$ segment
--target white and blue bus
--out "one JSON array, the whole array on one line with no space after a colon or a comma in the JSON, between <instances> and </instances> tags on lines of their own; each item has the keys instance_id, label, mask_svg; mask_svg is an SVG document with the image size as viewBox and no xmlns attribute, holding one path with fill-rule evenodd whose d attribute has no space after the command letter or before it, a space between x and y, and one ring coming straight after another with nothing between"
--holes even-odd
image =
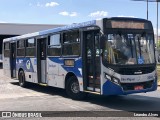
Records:
<instances>
[{"instance_id":1,"label":"white and blue bus","mask_svg":"<svg viewBox=\"0 0 160 120\"><path fill-rule=\"evenodd\" d=\"M100 20L95 20L91 21L47 30L10 38L4 39L3 44L3 56L4 74L11 77L19 80L19 85L25 88L26 82L36 83L42 85L51 86L66 89L67 94L74 99L81 99L85 97L86 93L90 93L104 95L123 95L135 93L139 93L153 91L157 90L157 77L156 70L155 49L153 28L151 22L147 20L136 18L123 18L116 17L112 18L104 18Z\"/></svg>"}]
</instances>

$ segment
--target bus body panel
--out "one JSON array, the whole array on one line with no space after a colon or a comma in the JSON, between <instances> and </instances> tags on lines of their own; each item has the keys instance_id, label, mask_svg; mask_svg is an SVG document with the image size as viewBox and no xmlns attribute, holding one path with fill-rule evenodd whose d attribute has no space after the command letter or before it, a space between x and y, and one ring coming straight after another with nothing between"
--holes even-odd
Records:
<instances>
[{"instance_id":1,"label":"bus body panel","mask_svg":"<svg viewBox=\"0 0 160 120\"><path fill-rule=\"evenodd\" d=\"M33 72L25 72L25 80L28 82L33 82L34 84L33 79Z\"/></svg>"},{"instance_id":2,"label":"bus body panel","mask_svg":"<svg viewBox=\"0 0 160 120\"><path fill-rule=\"evenodd\" d=\"M101 87L102 89L101 94L104 95L123 95L135 93L147 92L151 91L155 91L157 88L157 83L156 70L155 70L151 73L139 75L121 75L103 66L103 73L107 73L107 75L108 78L105 77L105 75L103 75ZM115 78L118 79L120 84L114 83L111 79L108 75L113 76L113 74ZM145 87L146 87L146 88L138 90L134 90L134 86L139 85ZM129 90L132 86L133 89L131 90ZM128 86L128 91L124 89L127 89Z\"/></svg>"},{"instance_id":3,"label":"bus body panel","mask_svg":"<svg viewBox=\"0 0 160 120\"><path fill-rule=\"evenodd\" d=\"M32 79L34 83L38 83L38 81L37 72L33 72L35 73L32 73L33 77Z\"/></svg>"},{"instance_id":4,"label":"bus body panel","mask_svg":"<svg viewBox=\"0 0 160 120\"><path fill-rule=\"evenodd\" d=\"M17 58L16 61L16 66L17 70L16 68L17 72L16 71L18 77L19 70L22 69L25 73L25 75L26 81L36 83L38 83L37 76L37 67L36 69L37 65L36 58L30 58L28 57L24 58L20 57L22 58Z\"/></svg>"},{"instance_id":5,"label":"bus body panel","mask_svg":"<svg viewBox=\"0 0 160 120\"><path fill-rule=\"evenodd\" d=\"M4 75L9 76L7 77L11 77L11 72L10 68L11 70L10 63L10 58L4 57L3 61L3 65Z\"/></svg>"},{"instance_id":6,"label":"bus body panel","mask_svg":"<svg viewBox=\"0 0 160 120\"><path fill-rule=\"evenodd\" d=\"M65 72L67 71L65 71L60 67L63 62L59 57L50 57L48 58L47 59L47 83L50 87L51 86L62 88L65 88L64 83L64 75L62 75L67 73ZM62 69L64 73L63 74L62 73L61 75L59 71L61 70L62 72Z\"/></svg>"},{"instance_id":7,"label":"bus body panel","mask_svg":"<svg viewBox=\"0 0 160 120\"><path fill-rule=\"evenodd\" d=\"M49 57L48 59L47 57L47 77L48 85L51 86L63 88L65 88L65 78L68 73L73 73L77 78L78 79L80 85L80 90L83 91L83 85L80 84L80 83L84 83L82 81L82 72L81 67L82 69L82 59L80 58L74 57L70 58L66 59L68 58L53 57ZM68 66L64 65L64 61L69 59L70 61L71 59L74 60L74 66Z\"/></svg>"},{"instance_id":8,"label":"bus body panel","mask_svg":"<svg viewBox=\"0 0 160 120\"><path fill-rule=\"evenodd\" d=\"M144 89L140 90L136 90L124 91L121 86L117 85L114 83L108 80L103 84L103 95L124 95L136 93L148 92L157 90L157 80L156 78L153 82L153 84L151 88Z\"/></svg>"},{"instance_id":9,"label":"bus body panel","mask_svg":"<svg viewBox=\"0 0 160 120\"><path fill-rule=\"evenodd\" d=\"M64 77L57 75L47 75L47 85L50 86L61 88L65 88L64 81L65 83Z\"/></svg>"},{"instance_id":10,"label":"bus body panel","mask_svg":"<svg viewBox=\"0 0 160 120\"><path fill-rule=\"evenodd\" d=\"M35 57L30 59L34 72L32 74L32 80L34 83L38 83L37 70L37 58Z\"/></svg>"}]
</instances>

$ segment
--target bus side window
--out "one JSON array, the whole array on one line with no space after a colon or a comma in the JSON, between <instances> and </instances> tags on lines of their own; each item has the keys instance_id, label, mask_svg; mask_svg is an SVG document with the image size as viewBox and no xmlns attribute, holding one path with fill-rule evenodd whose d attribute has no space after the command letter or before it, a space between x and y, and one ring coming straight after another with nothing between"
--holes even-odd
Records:
<instances>
[{"instance_id":1,"label":"bus side window","mask_svg":"<svg viewBox=\"0 0 160 120\"><path fill-rule=\"evenodd\" d=\"M4 43L4 57L10 57L10 43L8 42L6 43Z\"/></svg>"},{"instance_id":2,"label":"bus side window","mask_svg":"<svg viewBox=\"0 0 160 120\"><path fill-rule=\"evenodd\" d=\"M22 57L26 56L25 55L25 40L20 40L18 41L17 42L17 56Z\"/></svg>"},{"instance_id":3,"label":"bus side window","mask_svg":"<svg viewBox=\"0 0 160 120\"><path fill-rule=\"evenodd\" d=\"M71 55L80 55L80 42L79 31L77 30L73 31L69 31L63 34L63 41L62 45L63 43L63 48L62 53L64 56Z\"/></svg>"},{"instance_id":4,"label":"bus side window","mask_svg":"<svg viewBox=\"0 0 160 120\"><path fill-rule=\"evenodd\" d=\"M36 51L35 53L36 50L35 49L35 39L33 38L26 40L26 56L35 56Z\"/></svg>"},{"instance_id":5,"label":"bus side window","mask_svg":"<svg viewBox=\"0 0 160 120\"><path fill-rule=\"evenodd\" d=\"M48 56L61 56L61 46L60 37L61 39L60 34L54 34L56 35L51 35L48 40Z\"/></svg>"}]
</instances>

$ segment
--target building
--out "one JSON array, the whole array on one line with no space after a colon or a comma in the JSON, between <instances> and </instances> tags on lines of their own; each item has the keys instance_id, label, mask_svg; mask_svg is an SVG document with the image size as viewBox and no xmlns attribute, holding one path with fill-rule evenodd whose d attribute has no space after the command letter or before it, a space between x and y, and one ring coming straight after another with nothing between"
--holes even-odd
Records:
<instances>
[{"instance_id":1,"label":"building","mask_svg":"<svg viewBox=\"0 0 160 120\"><path fill-rule=\"evenodd\" d=\"M0 23L0 64L2 61L2 47L3 39L6 38L12 37L25 34L30 33L31 33L43 30L54 28L59 27L64 25L50 24L25 24L9 23Z\"/></svg>"}]
</instances>

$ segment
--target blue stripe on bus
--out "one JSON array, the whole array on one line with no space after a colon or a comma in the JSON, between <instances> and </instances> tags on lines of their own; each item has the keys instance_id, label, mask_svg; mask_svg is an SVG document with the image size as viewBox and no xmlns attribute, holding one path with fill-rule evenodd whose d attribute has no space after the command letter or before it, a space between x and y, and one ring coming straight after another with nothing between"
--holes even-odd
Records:
<instances>
[{"instance_id":1,"label":"blue stripe on bus","mask_svg":"<svg viewBox=\"0 0 160 120\"><path fill-rule=\"evenodd\" d=\"M64 63L64 59L55 57L54 58L52 57L48 59L50 59L50 60L60 65L64 70L68 72L72 72L78 77L82 77L82 76L79 70L78 69L78 68L82 68L82 59L79 59L75 61L75 66L73 67L65 66ZM71 59L76 59L77 58L73 58ZM67 59L66 57L65 59ZM68 58L70 59L72 58Z\"/></svg>"},{"instance_id":2,"label":"blue stripe on bus","mask_svg":"<svg viewBox=\"0 0 160 120\"><path fill-rule=\"evenodd\" d=\"M103 95L124 95L136 93L140 93L144 92L155 91L157 88L157 80L154 81L152 87L150 88L145 89L141 90L137 90L123 91L121 87L120 86L115 84L108 80L104 83L103 88Z\"/></svg>"},{"instance_id":3,"label":"blue stripe on bus","mask_svg":"<svg viewBox=\"0 0 160 120\"><path fill-rule=\"evenodd\" d=\"M34 72L33 66L30 58L17 58L16 61L16 69L19 70L20 68L24 68L22 69L25 70L27 72Z\"/></svg>"},{"instance_id":4,"label":"blue stripe on bus","mask_svg":"<svg viewBox=\"0 0 160 120\"><path fill-rule=\"evenodd\" d=\"M60 65L64 70L68 72L72 72L78 77L82 77L82 75L78 69L81 68L82 68L82 59L79 59L75 61L75 66L73 67L69 67L64 65L64 59L57 57L58 58L54 57L55 58L51 57L53 58L49 58L50 60ZM21 68L27 72L35 72L33 68L33 66L30 58L17 58L16 61L16 69L19 70ZM73 58L71 59L75 59L77 58ZM34 57L33 59L35 59ZM34 62L33 64L35 64ZM35 63L35 60L34 61Z\"/></svg>"}]
</instances>

